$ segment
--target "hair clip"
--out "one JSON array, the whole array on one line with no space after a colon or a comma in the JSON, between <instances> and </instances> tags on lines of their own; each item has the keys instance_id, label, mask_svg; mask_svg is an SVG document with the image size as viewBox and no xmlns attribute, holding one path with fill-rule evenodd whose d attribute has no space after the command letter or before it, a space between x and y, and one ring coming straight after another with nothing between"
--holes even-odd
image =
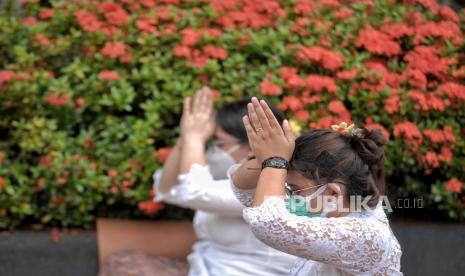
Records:
<instances>
[{"instance_id":1,"label":"hair clip","mask_svg":"<svg viewBox=\"0 0 465 276\"><path fill-rule=\"evenodd\" d=\"M356 128L354 124L352 124L348 126L346 122L341 122L341 123L336 125L332 125L331 128L335 131L340 132L338 133L348 134L353 136L357 136L361 138L363 138L362 130L360 128Z\"/></svg>"}]
</instances>

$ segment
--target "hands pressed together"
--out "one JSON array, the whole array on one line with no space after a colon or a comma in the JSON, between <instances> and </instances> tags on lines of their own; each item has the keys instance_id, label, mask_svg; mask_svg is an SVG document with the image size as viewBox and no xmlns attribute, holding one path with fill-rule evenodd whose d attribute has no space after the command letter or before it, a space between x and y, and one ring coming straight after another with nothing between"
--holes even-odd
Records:
<instances>
[{"instance_id":1,"label":"hands pressed together","mask_svg":"<svg viewBox=\"0 0 465 276\"><path fill-rule=\"evenodd\" d=\"M215 128L215 122L213 106L212 92L208 87L204 87L196 92L195 97L187 97L184 99L183 110L181 121L181 139L185 140L196 141L204 143L212 136Z\"/></svg>"},{"instance_id":2,"label":"hands pressed together","mask_svg":"<svg viewBox=\"0 0 465 276\"><path fill-rule=\"evenodd\" d=\"M265 160L271 157L280 157L289 161L293 154L295 143L295 136L291 129L288 121L284 120L282 126L280 125L269 107L264 100L259 100L254 97L248 105L248 115L243 117L243 121L246 128L250 146L260 165Z\"/></svg>"},{"instance_id":3,"label":"hands pressed together","mask_svg":"<svg viewBox=\"0 0 465 276\"><path fill-rule=\"evenodd\" d=\"M264 100L259 100L254 97L248 105L248 115L244 116L243 120L247 133L250 147L257 159L260 163L268 158L276 156L281 157L289 161L293 153L294 147L295 136L290 127L289 123L286 119L281 126L278 122L270 108ZM213 134L215 127L215 123L212 94L211 90L207 86L196 92L194 97L186 97L184 101L182 118L181 119L181 139L205 143Z\"/></svg>"}]
</instances>

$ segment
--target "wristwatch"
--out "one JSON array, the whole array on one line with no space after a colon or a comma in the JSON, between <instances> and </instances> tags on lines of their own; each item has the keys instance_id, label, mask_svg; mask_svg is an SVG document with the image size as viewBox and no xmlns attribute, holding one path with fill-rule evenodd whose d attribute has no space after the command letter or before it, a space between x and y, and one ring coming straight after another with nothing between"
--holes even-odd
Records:
<instances>
[{"instance_id":1,"label":"wristwatch","mask_svg":"<svg viewBox=\"0 0 465 276\"><path fill-rule=\"evenodd\" d=\"M271 157L262 162L262 170L267 167L277 168L282 169L288 170L289 168L289 162L285 159L281 157L275 156L273 157Z\"/></svg>"}]
</instances>

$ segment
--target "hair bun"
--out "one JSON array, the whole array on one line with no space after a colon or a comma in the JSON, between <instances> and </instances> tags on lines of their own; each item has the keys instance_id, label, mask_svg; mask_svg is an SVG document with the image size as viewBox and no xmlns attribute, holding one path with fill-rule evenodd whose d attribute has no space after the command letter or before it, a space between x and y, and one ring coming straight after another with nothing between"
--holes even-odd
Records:
<instances>
[{"instance_id":1,"label":"hair bun","mask_svg":"<svg viewBox=\"0 0 465 276\"><path fill-rule=\"evenodd\" d=\"M357 153L364 161L368 166L384 165L384 146L387 142L387 140L380 129L376 128L370 131L364 127L361 127L362 133L361 137L355 136L353 137L352 144L354 148Z\"/></svg>"}]
</instances>

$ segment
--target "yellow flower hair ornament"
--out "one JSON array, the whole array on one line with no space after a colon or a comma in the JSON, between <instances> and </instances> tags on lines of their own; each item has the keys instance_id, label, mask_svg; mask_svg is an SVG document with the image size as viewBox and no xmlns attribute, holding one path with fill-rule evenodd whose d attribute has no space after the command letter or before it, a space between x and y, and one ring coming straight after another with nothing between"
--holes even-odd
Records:
<instances>
[{"instance_id":1,"label":"yellow flower hair ornament","mask_svg":"<svg viewBox=\"0 0 465 276\"><path fill-rule=\"evenodd\" d=\"M363 134L362 129L355 127L355 125L353 124L349 125L345 122L341 122L341 123L333 125L331 127L333 130L343 134L351 135L352 136L356 136L360 138L363 138Z\"/></svg>"}]
</instances>

